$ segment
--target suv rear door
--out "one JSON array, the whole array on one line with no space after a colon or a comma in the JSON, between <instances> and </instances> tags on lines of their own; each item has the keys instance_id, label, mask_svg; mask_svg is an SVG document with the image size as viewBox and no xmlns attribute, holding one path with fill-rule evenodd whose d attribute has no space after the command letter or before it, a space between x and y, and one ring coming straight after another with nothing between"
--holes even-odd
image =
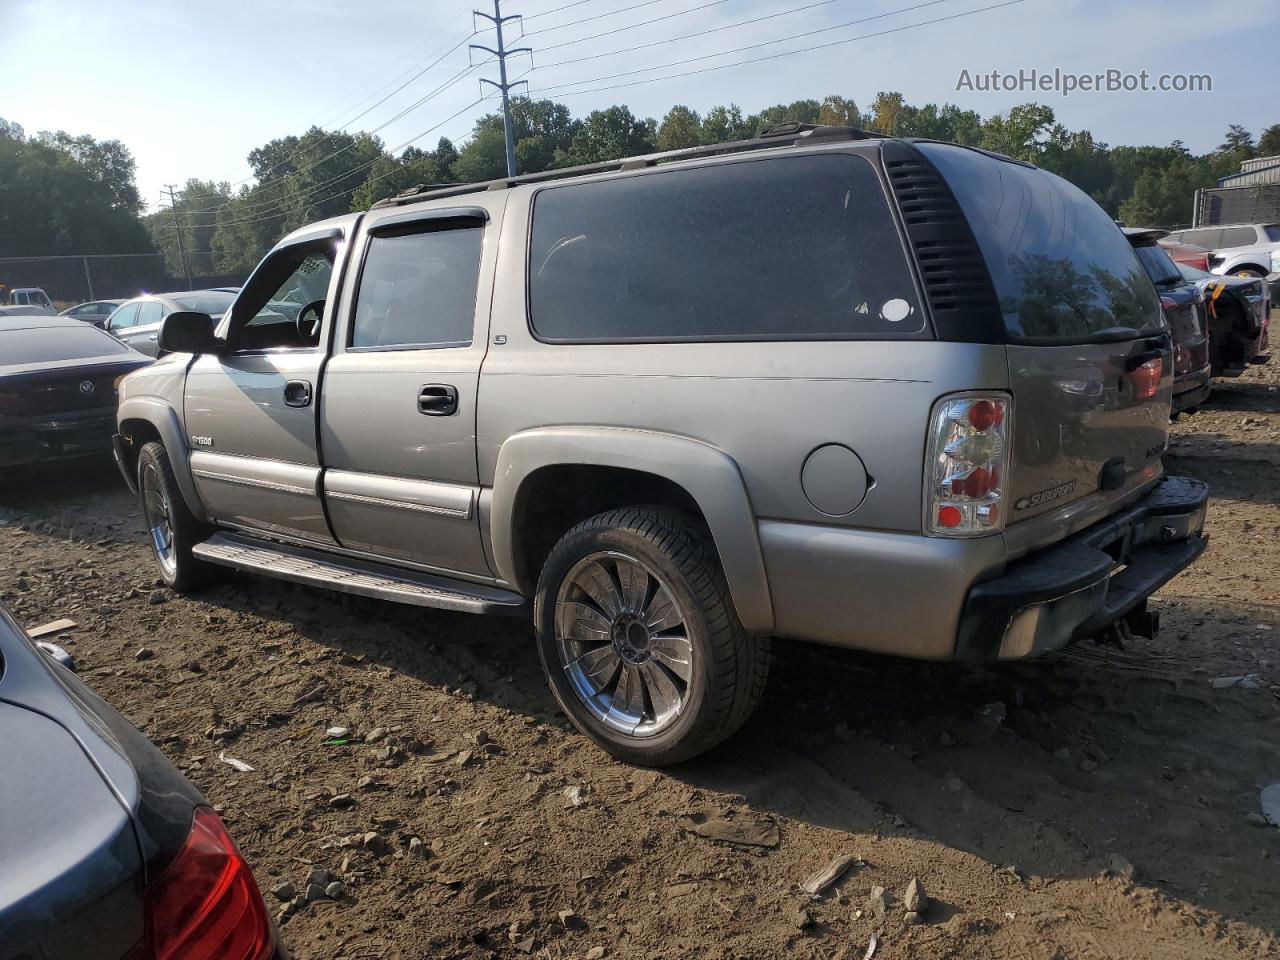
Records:
<instances>
[{"instance_id":1,"label":"suv rear door","mask_svg":"<svg viewBox=\"0 0 1280 960\"><path fill-rule=\"evenodd\" d=\"M1014 422L1007 524L1014 553L1019 539L1015 531L1020 522L1066 509L1077 524L1113 510L1118 500L1159 477L1166 443L1173 370L1171 341L1156 291L1121 230L1094 201L1059 177L1033 167L953 145L923 143L919 148L948 182L970 226L990 272L1006 338Z\"/></svg>"},{"instance_id":2,"label":"suv rear door","mask_svg":"<svg viewBox=\"0 0 1280 960\"><path fill-rule=\"evenodd\" d=\"M344 291L341 315L321 393L320 432L324 464L324 500L334 535L345 548L440 570L488 578L492 575L481 544L475 431L479 372L486 350L498 223L506 200L505 196L468 198L466 206L447 206L407 212L395 207L366 214L352 261L352 278Z\"/></svg>"}]
</instances>

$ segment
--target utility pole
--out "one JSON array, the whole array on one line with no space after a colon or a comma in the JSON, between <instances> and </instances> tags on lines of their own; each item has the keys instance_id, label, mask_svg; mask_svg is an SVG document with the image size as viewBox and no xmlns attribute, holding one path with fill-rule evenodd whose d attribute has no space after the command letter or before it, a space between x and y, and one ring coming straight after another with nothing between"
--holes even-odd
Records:
<instances>
[{"instance_id":1,"label":"utility pole","mask_svg":"<svg viewBox=\"0 0 1280 960\"><path fill-rule=\"evenodd\" d=\"M186 279L188 290L193 287L192 276L183 241L181 220L176 206L175 195L175 185L165 185L170 205L170 210L173 216L180 257Z\"/></svg>"},{"instance_id":2,"label":"utility pole","mask_svg":"<svg viewBox=\"0 0 1280 960\"><path fill-rule=\"evenodd\" d=\"M521 19L520 15L502 16L500 8L500 0L493 0L495 12L491 15L480 11L473 11L473 15L492 21L496 30L497 50L478 44L471 44L469 49L479 49L494 56L499 62L500 82L495 82L485 78L480 79L482 84L489 83L501 91L503 111L507 173L508 177L514 177L516 173L513 132L509 94L510 89L518 84L509 83L506 66L507 57L525 53L533 54L530 47L507 49L504 44L503 25L508 22Z\"/></svg>"}]
</instances>

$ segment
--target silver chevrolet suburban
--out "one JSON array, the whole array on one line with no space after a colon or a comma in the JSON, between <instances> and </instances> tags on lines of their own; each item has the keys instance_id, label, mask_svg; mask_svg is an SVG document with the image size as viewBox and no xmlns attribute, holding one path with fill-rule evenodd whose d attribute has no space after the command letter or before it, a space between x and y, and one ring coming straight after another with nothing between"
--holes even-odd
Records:
<instances>
[{"instance_id":1,"label":"silver chevrolet suburban","mask_svg":"<svg viewBox=\"0 0 1280 960\"><path fill-rule=\"evenodd\" d=\"M138 491L162 578L179 591L194 588L219 566L433 608L530 616L552 691L574 724L617 757L643 765L671 764L705 751L740 726L760 699L775 636L918 658L993 661L1032 657L1081 639L1152 635L1158 623L1146 599L1204 550L1205 486L1163 474L1173 372L1172 347L1157 294L1122 232L1092 200L1058 177L1008 158L948 143L882 138L846 127L791 127L760 138L472 185L415 191L291 233L268 254L216 328L204 314L173 313L161 329L162 359L121 384L116 453L127 482Z\"/></svg>"}]
</instances>

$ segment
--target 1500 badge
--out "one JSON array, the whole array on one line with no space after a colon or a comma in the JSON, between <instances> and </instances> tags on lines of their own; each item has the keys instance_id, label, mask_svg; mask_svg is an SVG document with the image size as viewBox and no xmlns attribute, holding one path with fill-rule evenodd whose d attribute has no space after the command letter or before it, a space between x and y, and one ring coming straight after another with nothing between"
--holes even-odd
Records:
<instances>
[{"instance_id":1,"label":"1500 badge","mask_svg":"<svg viewBox=\"0 0 1280 960\"><path fill-rule=\"evenodd\" d=\"M190 438L193 444L193 445L201 447L214 447L214 442L213 437L192 435Z\"/></svg>"},{"instance_id":2,"label":"1500 badge","mask_svg":"<svg viewBox=\"0 0 1280 960\"><path fill-rule=\"evenodd\" d=\"M1023 510L1056 500L1071 493L1077 482L1073 480L1054 487L1049 488L1028 496L1019 498L1015 503L1015 510Z\"/></svg>"}]
</instances>

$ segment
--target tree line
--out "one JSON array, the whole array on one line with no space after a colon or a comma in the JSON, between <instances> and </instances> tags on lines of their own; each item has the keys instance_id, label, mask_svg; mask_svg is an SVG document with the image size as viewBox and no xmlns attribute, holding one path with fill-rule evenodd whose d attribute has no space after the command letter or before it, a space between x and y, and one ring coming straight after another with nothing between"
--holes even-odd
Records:
<instances>
[{"instance_id":1,"label":"tree line","mask_svg":"<svg viewBox=\"0 0 1280 960\"><path fill-rule=\"evenodd\" d=\"M359 209L415 185L463 183L500 178L506 173L502 117L495 113L482 116L461 148L444 137L431 150L411 146L394 157L378 136L318 128L272 140L248 153L252 181L235 188L230 183L189 179L175 195L173 209L144 214L134 181L134 160L120 142L44 132L32 137L0 118L0 255L161 251L172 275L180 275L179 230L193 274L247 274L279 236L307 222ZM1257 139L1240 125L1230 124L1220 147L1195 155L1178 139L1168 146L1111 146L1058 122L1051 106L1031 102L987 117L951 104L909 105L900 93L881 92L864 111L853 100L838 95L779 104L749 115L733 104L717 106L701 114L684 105L673 106L661 120L636 117L627 106L616 105L575 118L567 105L549 100L519 99L512 104L517 169L526 173L641 154L747 138L776 123L789 121L853 126L890 135L935 138L993 150L1058 173L1092 196L1110 215L1131 224L1174 226L1189 222L1194 191L1238 170L1242 159L1280 154L1280 123L1266 128Z\"/></svg>"}]
</instances>

